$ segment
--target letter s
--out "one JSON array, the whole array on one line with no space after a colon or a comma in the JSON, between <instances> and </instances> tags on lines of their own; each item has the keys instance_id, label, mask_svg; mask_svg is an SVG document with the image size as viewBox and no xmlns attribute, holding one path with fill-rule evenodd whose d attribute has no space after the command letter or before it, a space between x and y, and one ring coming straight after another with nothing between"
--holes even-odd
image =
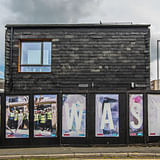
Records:
<instances>
[{"instance_id":1,"label":"letter s","mask_svg":"<svg viewBox=\"0 0 160 160\"><path fill-rule=\"evenodd\" d=\"M130 110L131 114L135 117L133 118L136 118L138 122L136 125L134 121L131 121L130 124L132 127L132 128L137 129L141 128L142 124L143 124L143 120L141 116L142 108L141 104L137 103L133 102L135 103L132 103L132 107L131 105Z\"/></svg>"}]
</instances>

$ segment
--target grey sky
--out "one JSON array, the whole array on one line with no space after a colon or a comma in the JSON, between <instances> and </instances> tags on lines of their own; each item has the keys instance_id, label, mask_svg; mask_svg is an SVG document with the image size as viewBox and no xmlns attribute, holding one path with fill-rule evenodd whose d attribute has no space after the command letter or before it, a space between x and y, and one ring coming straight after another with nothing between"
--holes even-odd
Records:
<instances>
[{"instance_id":1,"label":"grey sky","mask_svg":"<svg viewBox=\"0 0 160 160\"><path fill-rule=\"evenodd\" d=\"M156 40L160 38L160 23L159 19L160 11L159 7L160 5L160 0L0 0L0 9L1 13L0 22L0 64L4 64L4 25L11 23L99 23L100 19L103 23L116 22L123 22L144 23L151 24L151 60L153 63L156 58ZM155 62L151 67L151 73L152 79L155 78L156 69Z\"/></svg>"}]
</instances>

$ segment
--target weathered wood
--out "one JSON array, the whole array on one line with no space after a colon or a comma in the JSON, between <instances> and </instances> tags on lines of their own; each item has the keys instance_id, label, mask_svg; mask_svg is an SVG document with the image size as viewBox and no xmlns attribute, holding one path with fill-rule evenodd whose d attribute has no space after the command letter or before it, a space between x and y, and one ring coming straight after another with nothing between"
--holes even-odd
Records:
<instances>
[{"instance_id":1,"label":"weathered wood","mask_svg":"<svg viewBox=\"0 0 160 160\"><path fill-rule=\"evenodd\" d=\"M14 26L13 45L13 63L10 65L11 41L11 26L8 26L6 31L5 50L5 80L6 78L5 87L6 93L20 91L53 91L56 89L62 89L64 88L70 90L73 88L78 90L80 89L79 84L88 84L87 90L127 90L131 88L130 83L135 81L135 84L141 84L145 86L141 89L149 89L150 71L150 43L150 31L147 25L127 26L109 26L99 27L98 25L93 27L85 25L87 26L71 27L64 26L58 27L32 27L19 27ZM44 39L48 38L52 39L52 62L51 73L18 73L19 40L24 39ZM90 87L93 82L94 84L94 88ZM10 74L10 68L12 68L12 72ZM9 84L13 81L13 85Z\"/></svg>"}]
</instances>

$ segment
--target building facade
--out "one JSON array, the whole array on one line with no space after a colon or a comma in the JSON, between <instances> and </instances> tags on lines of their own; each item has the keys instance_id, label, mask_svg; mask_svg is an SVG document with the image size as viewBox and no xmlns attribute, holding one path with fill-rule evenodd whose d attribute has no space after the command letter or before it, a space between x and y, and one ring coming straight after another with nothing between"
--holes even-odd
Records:
<instances>
[{"instance_id":1,"label":"building facade","mask_svg":"<svg viewBox=\"0 0 160 160\"><path fill-rule=\"evenodd\" d=\"M157 140L150 135L160 136L159 130L155 130L151 119L147 112L152 113L152 107L146 109L148 105L152 106L152 103L146 103L147 99L151 101L158 95L151 96L150 91L150 32L149 25L136 25L132 24L128 25L112 24L108 25L102 24L58 24L24 25L6 25L5 50L5 92L2 96L2 128L3 132L1 134L3 145L8 145L12 144L21 145L81 145L104 144L108 145L113 144L144 143Z\"/></svg>"},{"instance_id":2,"label":"building facade","mask_svg":"<svg viewBox=\"0 0 160 160\"><path fill-rule=\"evenodd\" d=\"M160 88L160 79L159 81L157 80L152 80L151 83L151 90L159 90Z\"/></svg>"},{"instance_id":3,"label":"building facade","mask_svg":"<svg viewBox=\"0 0 160 160\"><path fill-rule=\"evenodd\" d=\"M132 88L143 89L149 89L150 83L150 62L149 58L150 36L149 25L79 25L6 25L6 48L5 89L6 93L18 91L56 91L67 90L76 91L84 89L91 90L128 90ZM40 51L45 50L40 56Z\"/></svg>"}]
</instances>

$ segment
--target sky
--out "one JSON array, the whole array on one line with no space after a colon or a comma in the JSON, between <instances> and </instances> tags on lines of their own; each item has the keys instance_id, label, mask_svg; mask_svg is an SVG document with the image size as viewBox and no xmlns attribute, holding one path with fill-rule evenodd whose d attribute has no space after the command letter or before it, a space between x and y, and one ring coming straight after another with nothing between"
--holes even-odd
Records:
<instances>
[{"instance_id":1,"label":"sky","mask_svg":"<svg viewBox=\"0 0 160 160\"><path fill-rule=\"evenodd\" d=\"M44 23L51 24L49 23L55 24L68 23L66 24L79 23L99 23L101 19L102 23L118 23L131 22L135 24L151 24L151 53L150 57L151 63L151 80L156 79L157 68L156 63L156 54L157 56L156 50L157 40L160 39L160 22L159 18L160 12L160 0L0 0L0 9L1 13L0 18L0 78L3 78L4 74L4 48L5 26L7 24L33 24L35 23L40 24Z\"/></svg>"}]
</instances>

